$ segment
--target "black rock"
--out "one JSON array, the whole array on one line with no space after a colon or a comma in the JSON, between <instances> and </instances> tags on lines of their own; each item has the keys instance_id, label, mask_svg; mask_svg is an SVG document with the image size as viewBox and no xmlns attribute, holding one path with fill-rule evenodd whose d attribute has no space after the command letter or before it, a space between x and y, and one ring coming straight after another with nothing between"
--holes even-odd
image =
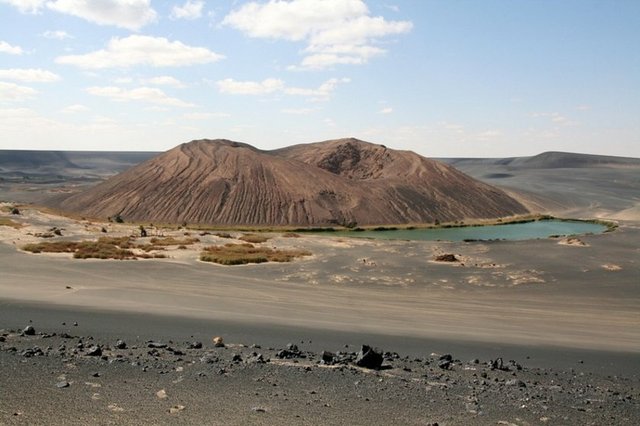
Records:
<instances>
[{"instance_id":1,"label":"black rock","mask_svg":"<svg viewBox=\"0 0 640 426\"><path fill-rule=\"evenodd\" d=\"M5 342L5 340L6 340L4 336L0 336L0 342Z\"/></svg>"},{"instance_id":2,"label":"black rock","mask_svg":"<svg viewBox=\"0 0 640 426\"><path fill-rule=\"evenodd\" d=\"M444 354L439 357L439 360L453 361L453 358L451 354Z\"/></svg>"},{"instance_id":3,"label":"black rock","mask_svg":"<svg viewBox=\"0 0 640 426\"><path fill-rule=\"evenodd\" d=\"M102 349L98 346L92 346L87 349L86 355L91 356L101 356L102 354Z\"/></svg>"},{"instance_id":4,"label":"black rock","mask_svg":"<svg viewBox=\"0 0 640 426\"><path fill-rule=\"evenodd\" d=\"M117 340L117 341L114 346L115 348L120 349L125 349L127 348L127 344L122 340Z\"/></svg>"},{"instance_id":5,"label":"black rock","mask_svg":"<svg viewBox=\"0 0 640 426\"><path fill-rule=\"evenodd\" d=\"M44 354L42 350L38 347L37 346L31 349L26 349L21 352L21 355L26 358L28 358L36 356L43 356Z\"/></svg>"},{"instance_id":6,"label":"black rock","mask_svg":"<svg viewBox=\"0 0 640 426\"><path fill-rule=\"evenodd\" d=\"M35 335L36 332L35 331L34 327L30 325L27 325L23 330L24 335Z\"/></svg>"},{"instance_id":7,"label":"black rock","mask_svg":"<svg viewBox=\"0 0 640 426\"><path fill-rule=\"evenodd\" d=\"M283 349L276 353L275 357L282 359L306 358L306 355L298 349L297 345L289 343L286 347L286 349Z\"/></svg>"},{"instance_id":8,"label":"black rock","mask_svg":"<svg viewBox=\"0 0 640 426\"><path fill-rule=\"evenodd\" d=\"M332 365L334 363L335 355L336 354L327 351L323 351L321 355L322 364L323 363L328 365Z\"/></svg>"},{"instance_id":9,"label":"black rock","mask_svg":"<svg viewBox=\"0 0 640 426\"><path fill-rule=\"evenodd\" d=\"M438 363L438 367L442 369L448 370L450 369L452 365L452 361L447 359L441 359Z\"/></svg>"},{"instance_id":10,"label":"black rock","mask_svg":"<svg viewBox=\"0 0 640 426\"><path fill-rule=\"evenodd\" d=\"M232 360L232 362L242 362L242 356L239 354L234 354Z\"/></svg>"},{"instance_id":11,"label":"black rock","mask_svg":"<svg viewBox=\"0 0 640 426\"><path fill-rule=\"evenodd\" d=\"M361 349L357 356L356 361L356 365L364 368L373 369L378 369L382 366L383 358L382 351L378 350L366 345L362 345Z\"/></svg>"},{"instance_id":12,"label":"black rock","mask_svg":"<svg viewBox=\"0 0 640 426\"><path fill-rule=\"evenodd\" d=\"M508 367L504 365L503 360L502 358L498 358L495 360L491 360L489 363L491 369L494 370L509 371Z\"/></svg>"},{"instance_id":13,"label":"black rock","mask_svg":"<svg viewBox=\"0 0 640 426\"><path fill-rule=\"evenodd\" d=\"M150 343L149 341L147 346L150 348L154 348L159 349L168 347L167 346L167 344L158 342L155 342L151 341Z\"/></svg>"},{"instance_id":14,"label":"black rock","mask_svg":"<svg viewBox=\"0 0 640 426\"><path fill-rule=\"evenodd\" d=\"M202 342L196 341L189 344L189 349L201 349L203 346Z\"/></svg>"},{"instance_id":15,"label":"black rock","mask_svg":"<svg viewBox=\"0 0 640 426\"><path fill-rule=\"evenodd\" d=\"M268 362L261 353L256 353L252 358L247 361L251 363L262 364Z\"/></svg>"}]
</instances>

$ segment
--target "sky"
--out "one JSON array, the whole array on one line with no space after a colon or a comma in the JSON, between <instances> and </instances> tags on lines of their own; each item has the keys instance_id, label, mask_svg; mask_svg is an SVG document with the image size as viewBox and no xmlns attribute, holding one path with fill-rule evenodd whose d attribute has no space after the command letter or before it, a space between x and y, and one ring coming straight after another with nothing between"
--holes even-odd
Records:
<instances>
[{"instance_id":1,"label":"sky","mask_svg":"<svg viewBox=\"0 0 640 426\"><path fill-rule=\"evenodd\" d=\"M267 149L351 136L392 148L412 150L428 157L501 157L533 155L549 150L640 157L640 0L257 0L0 0L0 149L164 151L189 140L225 138Z\"/></svg>"}]
</instances>

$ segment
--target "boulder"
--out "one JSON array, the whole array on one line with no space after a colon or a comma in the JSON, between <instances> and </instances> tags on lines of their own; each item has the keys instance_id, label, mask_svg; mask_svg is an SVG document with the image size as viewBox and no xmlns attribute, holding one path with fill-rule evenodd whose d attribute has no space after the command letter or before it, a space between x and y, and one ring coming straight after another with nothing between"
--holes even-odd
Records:
<instances>
[{"instance_id":1,"label":"boulder","mask_svg":"<svg viewBox=\"0 0 640 426\"><path fill-rule=\"evenodd\" d=\"M382 351L373 348L367 345L362 345L360 352L358 354L355 362L357 366L370 369L378 369L382 366L383 358Z\"/></svg>"}]
</instances>

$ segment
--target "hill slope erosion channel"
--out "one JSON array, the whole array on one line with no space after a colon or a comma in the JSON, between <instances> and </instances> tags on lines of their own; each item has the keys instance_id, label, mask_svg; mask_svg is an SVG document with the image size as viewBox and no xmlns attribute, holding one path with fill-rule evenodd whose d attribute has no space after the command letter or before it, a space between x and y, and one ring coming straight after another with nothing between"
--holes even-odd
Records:
<instances>
[{"instance_id":1,"label":"hill slope erosion channel","mask_svg":"<svg viewBox=\"0 0 640 426\"><path fill-rule=\"evenodd\" d=\"M274 151L263 151L246 144L224 140L200 140L186 143L146 161L85 191L54 202L54 206L71 212L94 217L121 216L132 221L182 222L224 225L301 226L429 223L474 218L495 218L527 213L527 208L501 190L471 178L449 165L428 159L409 151L397 151L355 139L340 139L312 144L298 145Z\"/></svg>"}]
</instances>

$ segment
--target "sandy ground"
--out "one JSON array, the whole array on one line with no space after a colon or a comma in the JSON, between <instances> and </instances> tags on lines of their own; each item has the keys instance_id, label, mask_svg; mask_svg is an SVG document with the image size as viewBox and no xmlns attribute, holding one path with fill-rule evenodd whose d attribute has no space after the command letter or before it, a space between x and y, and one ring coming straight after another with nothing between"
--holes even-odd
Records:
<instances>
[{"instance_id":1,"label":"sandy ground","mask_svg":"<svg viewBox=\"0 0 640 426\"><path fill-rule=\"evenodd\" d=\"M293 239L275 233L265 246L308 249L314 255L291 263L225 267L197 261L200 247L224 241L212 235L200 236L201 242L187 250L168 249L168 259L125 261L77 260L67 255L34 255L18 250L26 243L44 240L35 235L57 227L63 230L61 239L83 240L101 236L100 227L107 226L109 236L127 235L138 230L133 226L76 221L26 208L11 218L26 225L19 229L0 226L0 333L6 340L0 343L0 424L78 424L97 418L100 424L320 424L576 424L638 424L640 354L640 228L635 191L631 184L609 191L606 183L593 184L592 191L582 191L566 179L543 198L546 175L522 177L541 180L539 188L511 179L511 190L554 213L574 213L582 217L618 218L620 226L615 232L569 239L472 243L379 241L307 235ZM60 337L20 337L19 330L31 323L41 332L73 334L75 342L92 337L106 347L121 337L143 347L151 338L185 343L194 337L208 343L215 334L238 344L280 348L290 341L300 342L318 358L320 351L357 350L360 344L370 344L423 360L419 365L394 361L395 377L388 382L380 373L353 372L350 366L337 374L313 369L313 375L273 363L259 366L225 360L215 367L232 371L219 377L216 370L206 371L207 381L189 363L175 364L171 354L153 356L143 353L138 361L127 354L127 362L97 361L82 354L54 354ZM519 360L527 370L522 377L528 391L504 387L507 377L488 377L499 386L492 388L465 366L469 359L479 358L482 365L497 357ZM448 351L461 359L452 372L442 372L425 358ZM22 352L34 346L53 348L40 357L23 357ZM435 255L455 253L461 264L434 262ZM259 379L275 381L284 391L267 391ZM62 375L73 383L62 391L54 386ZM158 399L155 392L165 388L170 399ZM366 383L364 394L353 387L355 382ZM163 235L183 236L183 231L161 231ZM99 380L89 377L98 368L104 373ZM605 408L595 409L585 400L592 399ZM420 373L403 377L404 367ZM559 382L564 394L550 393ZM102 392L85 383L101 384ZM171 406L188 407L171 413ZM538 395L545 403L531 403ZM190 372L179 375L178 366Z\"/></svg>"},{"instance_id":2,"label":"sandy ground","mask_svg":"<svg viewBox=\"0 0 640 426\"><path fill-rule=\"evenodd\" d=\"M604 350L640 352L640 295L636 284L640 273L640 229L633 225L624 225L612 233L580 237L585 246L566 245L555 239L517 242L468 243L380 241L309 236L283 239L278 233L265 244L280 248L304 248L315 254L311 257L290 263L229 267L203 263L197 260L201 246L227 241L211 235L200 236L201 242L186 250L168 249L169 259L126 261L76 260L65 254L35 255L15 250L26 243L41 239L32 235L55 226L64 229L62 238L96 238L100 227L26 210L20 220L33 224L17 230L4 227L2 231L0 288L3 299L8 299L113 310L267 324L294 325L315 328L430 338L441 338L516 344L534 344ZM443 252L456 253L464 265L433 262L435 255ZM111 224L111 235L124 235L135 232L135 227ZM174 235L181 236L184 231L173 231Z\"/></svg>"}]
</instances>

